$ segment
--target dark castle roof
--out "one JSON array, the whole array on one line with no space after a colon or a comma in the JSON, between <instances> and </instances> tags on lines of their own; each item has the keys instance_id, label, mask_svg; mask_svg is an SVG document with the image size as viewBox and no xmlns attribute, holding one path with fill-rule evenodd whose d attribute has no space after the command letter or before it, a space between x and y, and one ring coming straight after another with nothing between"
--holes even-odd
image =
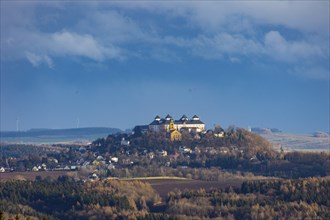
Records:
<instances>
[{"instance_id":1,"label":"dark castle roof","mask_svg":"<svg viewBox=\"0 0 330 220\"><path fill-rule=\"evenodd\" d=\"M160 118L159 116L156 116L154 121L153 121L148 125L162 125L167 124L165 125L172 123L170 122L174 122L174 124L204 124L200 119L199 121L199 117L195 115L189 121L189 118L185 115L184 115L178 120L173 120L172 116L171 116L168 114L165 118L161 119Z\"/></svg>"},{"instance_id":2,"label":"dark castle roof","mask_svg":"<svg viewBox=\"0 0 330 220\"><path fill-rule=\"evenodd\" d=\"M180 119L181 121L185 121L189 120L187 116L185 115L183 115Z\"/></svg>"}]
</instances>

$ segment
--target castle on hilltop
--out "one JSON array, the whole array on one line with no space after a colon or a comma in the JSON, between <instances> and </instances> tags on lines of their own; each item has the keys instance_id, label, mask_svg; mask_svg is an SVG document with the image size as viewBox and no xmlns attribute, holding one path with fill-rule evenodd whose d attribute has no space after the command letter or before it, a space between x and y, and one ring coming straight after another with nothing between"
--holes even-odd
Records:
<instances>
[{"instance_id":1,"label":"castle on hilltop","mask_svg":"<svg viewBox=\"0 0 330 220\"><path fill-rule=\"evenodd\" d=\"M179 120L175 120L171 117L173 116L168 115L164 118L160 118L158 115L153 119L155 120L151 122L148 127L150 131L161 132L159 131L164 131L168 132L172 130L182 131L185 130L192 132L199 133L205 130L205 124L201 121L199 117L195 115L190 119L185 115L183 115Z\"/></svg>"},{"instance_id":2,"label":"castle on hilltop","mask_svg":"<svg viewBox=\"0 0 330 220\"><path fill-rule=\"evenodd\" d=\"M185 115L182 116L179 120L175 120L168 114L165 118L161 118L157 115L152 122L148 125L136 126L134 129L134 133L144 133L148 131L159 132L165 132L170 134L171 141L172 140L177 140L181 139L181 133L179 132L186 131L187 131L191 133L200 133L205 131L205 124L201 121L199 117L195 115L190 119Z\"/></svg>"}]
</instances>

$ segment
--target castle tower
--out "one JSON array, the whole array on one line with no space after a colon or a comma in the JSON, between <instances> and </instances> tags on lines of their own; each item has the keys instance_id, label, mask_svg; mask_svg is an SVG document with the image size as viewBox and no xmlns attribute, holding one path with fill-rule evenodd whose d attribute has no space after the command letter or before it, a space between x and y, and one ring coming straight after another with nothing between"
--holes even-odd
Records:
<instances>
[{"instance_id":1,"label":"castle tower","mask_svg":"<svg viewBox=\"0 0 330 220\"><path fill-rule=\"evenodd\" d=\"M184 122L189 120L187 116L185 115L184 115L179 119Z\"/></svg>"},{"instance_id":2,"label":"castle tower","mask_svg":"<svg viewBox=\"0 0 330 220\"><path fill-rule=\"evenodd\" d=\"M196 115L195 114L192 118L193 121L197 121L201 119Z\"/></svg>"},{"instance_id":3,"label":"castle tower","mask_svg":"<svg viewBox=\"0 0 330 220\"><path fill-rule=\"evenodd\" d=\"M168 114L165 118L166 122L167 121L173 120L172 116L171 116Z\"/></svg>"}]
</instances>

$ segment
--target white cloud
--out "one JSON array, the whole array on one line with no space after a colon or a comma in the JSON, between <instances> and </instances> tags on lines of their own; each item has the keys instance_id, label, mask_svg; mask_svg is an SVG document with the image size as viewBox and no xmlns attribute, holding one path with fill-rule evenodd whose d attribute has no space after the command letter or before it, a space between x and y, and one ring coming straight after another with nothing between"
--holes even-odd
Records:
<instances>
[{"instance_id":1,"label":"white cloud","mask_svg":"<svg viewBox=\"0 0 330 220\"><path fill-rule=\"evenodd\" d=\"M229 57L229 60L233 63L240 63L241 61L239 58L235 57Z\"/></svg>"},{"instance_id":2,"label":"white cloud","mask_svg":"<svg viewBox=\"0 0 330 220\"><path fill-rule=\"evenodd\" d=\"M290 42L285 39L279 32L275 31L269 31L265 36L265 50L267 54L275 59L280 61L291 62L295 62L307 59L324 58L326 57L326 53L317 45L308 43L303 41L294 41Z\"/></svg>"},{"instance_id":3,"label":"white cloud","mask_svg":"<svg viewBox=\"0 0 330 220\"><path fill-rule=\"evenodd\" d=\"M262 54L264 50L263 45L259 42L254 39L249 39L239 34L220 33L213 36L200 35L194 38L187 38L175 37L169 36L165 37L163 43L185 48L191 51L193 55L203 57L207 59L221 59L225 56L231 57L236 56L246 56ZM238 57L235 57L236 61L237 61Z\"/></svg>"},{"instance_id":4,"label":"white cloud","mask_svg":"<svg viewBox=\"0 0 330 220\"><path fill-rule=\"evenodd\" d=\"M329 1L263 1L256 1L254 2L245 2L239 6L242 13L252 17L255 22L259 24L276 25L280 25L301 31L319 33L328 35L330 33L324 28L329 27Z\"/></svg>"},{"instance_id":5,"label":"white cloud","mask_svg":"<svg viewBox=\"0 0 330 220\"><path fill-rule=\"evenodd\" d=\"M42 61L42 57L30 52L26 52L26 56L28 60L32 65L36 67L39 66Z\"/></svg>"},{"instance_id":6,"label":"white cloud","mask_svg":"<svg viewBox=\"0 0 330 220\"><path fill-rule=\"evenodd\" d=\"M119 56L120 50L112 46L105 47L99 44L92 36L88 35L81 35L65 31L62 32L56 32L50 36L50 45L49 45L51 49L55 54L60 55L69 55L82 56L87 57L96 61L102 61L106 59L106 58L111 59Z\"/></svg>"},{"instance_id":7,"label":"white cloud","mask_svg":"<svg viewBox=\"0 0 330 220\"><path fill-rule=\"evenodd\" d=\"M97 62L101 62L110 59L122 59L123 55L121 49L108 42L106 42L101 38L96 38L97 32L86 33L82 32L69 31L61 28L63 25L58 23L56 19L60 19L62 13L66 7L68 3L37 3L33 2L29 3L24 2L23 4L7 2L1 8L1 44L2 48L1 53L3 61L4 60L28 59L31 64L35 66L40 66L43 62L50 67L54 66L53 58L67 56L86 57ZM39 21L39 15L42 10L49 10L51 13L41 13L43 18L48 16L50 24L44 21ZM59 31L53 28L53 26L58 26ZM72 30L74 26L69 25L68 28ZM46 25L49 25L49 29L44 30Z\"/></svg>"},{"instance_id":8,"label":"white cloud","mask_svg":"<svg viewBox=\"0 0 330 220\"><path fill-rule=\"evenodd\" d=\"M25 52L26 57L31 64L36 67L37 67L44 63L45 64L50 68L53 68L53 62L51 58L50 58L46 55L40 56L28 51Z\"/></svg>"},{"instance_id":9,"label":"white cloud","mask_svg":"<svg viewBox=\"0 0 330 220\"><path fill-rule=\"evenodd\" d=\"M235 61L243 59L252 59L266 57L279 62L289 63L310 62L327 59L328 55L328 50L320 45L315 43L302 40L288 41L277 31L270 31L264 35L264 39L249 38L239 34L220 33L212 36L200 35L194 38L188 39L190 38L185 39L180 37L176 37L169 36L164 38L164 43L187 49L191 51L193 55L209 59L221 59L228 58L232 63L235 56Z\"/></svg>"},{"instance_id":10,"label":"white cloud","mask_svg":"<svg viewBox=\"0 0 330 220\"><path fill-rule=\"evenodd\" d=\"M85 57L98 62L101 62L108 59L122 59L122 53L120 49L110 44L103 45L92 36L87 34L82 34L66 31L57 32L49 34L36 31L31 31L19 28L14 28L5 38L2 45L3 49L2 54L5 59L19 59L23 57L28 59L33 66L38 66L42 63L46 64L51 68L54 66L53 61L53 57L76 56ZM23 55L21 51L27 51Z\"/></svg>"},{"instance_id":11,"label":"white cloud","mask_svg":"<svg viewBox=\"0 0 330 220\"><path fill-rule=\"evenodd\" d=\"M49 68L53 68L54 66L52 59L46 55L43 57L45 63L47 64Z\"/></svg>"},{"instance_id":12,"label":"white cloud","mask_svg":"<svg viewBox=\"0 0 330 220\"><path fill-rule=\"evenodd\" d=\"M123 15L113 10L109 10L105 11L104 10L100 11L90 11L89 16L79 21L75 27L72 27L78 32L93 34L91 33L97 33L97 37L105 43L116 43L118 44L130 42L146 41L150 39L151 33L147 33L147 30L145 30L135 21L128 16Z\"/></svg>"},{"instance_id":13,"label":"white cloud","mask_svg":"<svg viewBox=\"0 0 330 220\"><path fill-rule=\"evenodd\" d=\"M259 43L252 40L244 37L240 35L231 35L227 33L221 33L212 37L200 36L196 39L192 40L193 46L192 50L195 55L210 59L215 58L221 58L224 56L233 56L237 55L244 56L261 53L263 49Z\"/></svg>"},{"instance_id":14,"label":"white cloud","mask_svg":"<svg viewBox=\"0 0 330 220\"><path fill-rule=\"evenodd\" d=\"M254 25L281 25L286 27L303 31L320 33L329 35L329 1L187 1L156 2L142 1L135 2L116 2L109 4L129 10L144 10L156 14L161 14L167 17L183 17L189 20L193 25L197 25L205 31L210 32L216 32L223 31L223 27L231 28L228 24L236 26L232 29L238 31L247 30ZM100 3L100 8L107 4ZM236 23L230 22L234 18Z\"/></svg>"}]
</instances>

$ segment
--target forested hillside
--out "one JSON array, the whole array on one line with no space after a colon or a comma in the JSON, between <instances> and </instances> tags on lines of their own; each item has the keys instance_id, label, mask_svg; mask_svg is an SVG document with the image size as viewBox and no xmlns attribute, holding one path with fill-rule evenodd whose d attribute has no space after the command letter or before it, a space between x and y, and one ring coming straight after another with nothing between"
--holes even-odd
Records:
<instances>
[{"instance_id":1,"label":"forested hillside","mask_svg":"<svg viewBox=\"0 0 330 220\"><path fill-rule=\"evenodd\" d=\"M309 219L330 219L329 201L330 191L330 178L312 178L293 180L253 181L243 182L240 188L229 187L224 190L220 188L192 190L175 190L169 193L167 199L162 202L158 194L149 184L136 181L128 181L110 180L82 183L66 177L61 177L56 181L42 180L34 182L26 181L16 181L0 183L0 209L6 212L1 211L1 219L8 219L15 216L19 219L35 218L44 219L198 219ZM157 213L158 203L162 206L161 213Z\"/></svg>"}]
</instances>

